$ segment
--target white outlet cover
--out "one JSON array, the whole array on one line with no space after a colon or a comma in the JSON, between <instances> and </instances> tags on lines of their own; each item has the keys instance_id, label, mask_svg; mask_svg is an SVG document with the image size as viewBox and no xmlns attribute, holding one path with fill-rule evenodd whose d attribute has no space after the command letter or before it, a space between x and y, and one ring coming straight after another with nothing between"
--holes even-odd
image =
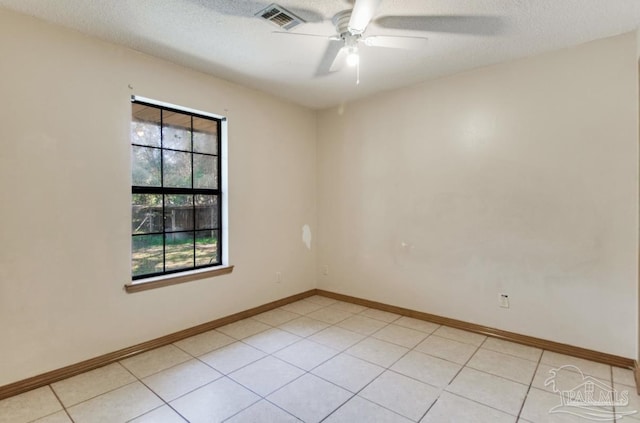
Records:
<instances>
[{"instance_id":1,"label":"white outlet cover","mask_svg":"<svg viewBox=\"0 0 640 423\"><path fill-rule=\"evenodd\" d=\"M503 308L509 308L509 298L508 294L499 294L499 306Z\"/></svg>"}]
</instances>

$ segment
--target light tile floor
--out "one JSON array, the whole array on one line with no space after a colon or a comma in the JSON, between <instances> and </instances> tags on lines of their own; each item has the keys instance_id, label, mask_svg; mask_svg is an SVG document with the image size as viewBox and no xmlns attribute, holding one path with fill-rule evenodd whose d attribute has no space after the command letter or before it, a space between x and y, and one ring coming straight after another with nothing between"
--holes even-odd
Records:
<instances>
[{"instance_id":1,"label":"light tile floor","mask_svg":"<svg viewBox=\"0 0 640 423\"><path fill-rule=\"evenodd\" d=\"M554 389L569 390L585 382L578 368L601 389L629 393L629 406L615 409L618 414L640 409L640 398L635 392L633 375L631 371L517 344L324 297L314 296L217 329L0 402L0 423L53 423L134 422L138 423L263 422L416 422L429 423L452 422L534 422L587 422L592 420L566 413L549 413L550 409L560 404L560 396ZM576 366L558 372L554 384L545 384L552 371L564 365ZM625 422L640 422L637 413L616 420ZM605 408L609 418L613 422L614 410Z\"/></svg>"}]
</instances>

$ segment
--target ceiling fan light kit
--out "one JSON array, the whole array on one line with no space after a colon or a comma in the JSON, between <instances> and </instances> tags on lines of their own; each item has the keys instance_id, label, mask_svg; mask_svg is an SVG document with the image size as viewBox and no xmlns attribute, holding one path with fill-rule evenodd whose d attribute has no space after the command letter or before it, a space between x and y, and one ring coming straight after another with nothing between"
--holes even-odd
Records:
<instances>
[{"instance_id":1,"label":"ceiling fan light kit","mask_svg":"<svg viewBox=\"0 0 640 423\"><path fill-rule=\"evenodd\" d=\"M349 67L353 67L359 64L359 55L357 47L353 47L348 50L348 53L346 59L346 63Z\"/></svg>"}]
</instances>

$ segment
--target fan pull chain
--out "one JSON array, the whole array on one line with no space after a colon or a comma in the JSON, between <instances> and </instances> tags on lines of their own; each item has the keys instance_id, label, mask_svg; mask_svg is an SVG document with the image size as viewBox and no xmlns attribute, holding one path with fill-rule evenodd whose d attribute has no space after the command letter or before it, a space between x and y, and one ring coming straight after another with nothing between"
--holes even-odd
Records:
<instances>
[{"instance_id":1,"label":"fan pull chain","mask_svg":"<svg viewBox=\"0 0 640 423\"><path fill-rule=\"evenodd\" d=\"M360 81L360 62L358 59L358 62L356 64L356 85L359 85Z\"/></svg>"}]
</instances>

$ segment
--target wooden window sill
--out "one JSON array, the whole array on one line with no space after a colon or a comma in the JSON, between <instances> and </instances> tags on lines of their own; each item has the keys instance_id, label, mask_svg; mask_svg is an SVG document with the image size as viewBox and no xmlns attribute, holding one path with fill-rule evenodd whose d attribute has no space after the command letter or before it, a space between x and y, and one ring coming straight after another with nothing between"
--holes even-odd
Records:
<instances>
[{"instance_id":1,"label":"wooden window sill","mask_svg":"<svg viewBox=\"0 0 640 423\"><path fill-rule=\"evenodd\" d=\"M226 265L209 268L196 270L180 273L160 276L152 278L132 282L124 285L124 288L127 293L132 293L154 289L188 282L228 274L232 272L234 267L233 265Z\"/></svg>"}]
</instances>

